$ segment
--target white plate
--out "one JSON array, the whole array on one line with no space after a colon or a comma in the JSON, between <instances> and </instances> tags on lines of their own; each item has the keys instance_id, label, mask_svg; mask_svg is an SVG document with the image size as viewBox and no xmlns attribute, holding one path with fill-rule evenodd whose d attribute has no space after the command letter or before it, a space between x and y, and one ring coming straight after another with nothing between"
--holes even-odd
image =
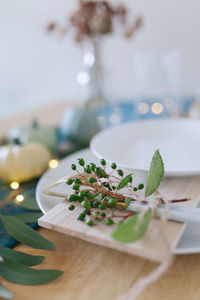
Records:
<instances>
[{"instance_id":1,"label":"white plate","mask_svg":"<svg viewBox=\"0 0 200 300\"><path fill-rule=\"evenodd\" d=\"M56 169L49 169L41 178L37 186L36 191L36 196L37 202L43 213L45 214L56 205L64 199L56 197L45 195L43 191L57 180L63 177L73 175L71 168L70 168L72 163L76 162L79 157L83 157L87 163L93 162L98 164L98 161L93 155L89 149L87 149L75 153L62 160L59 165ZM188 224L182 237L176 249L174 250L175 254L183 254L200 253L200 232L198 228L195 224ZM69 187L65 183L54 189L56 191L62 193L69 193L70 191Z\"/></svg>"},{"instance_id":2,"label":"white plate","mask_svg":"<svg viewBox=\"0 0 200 300\"><path fill-rule=\"evenodd\" d=\"M97 134L91 141L91 149L94 155L99 158L104 158L109 162L114 161L121 167L127 168L133 170L148 171L152 156L155 150L159 148L165 164L165 176L187 176L200 174L200 121L196 120L178 119L164 119L162 120L149 120L133 122L128 123L107 129Z\"/></svg>"}]
</instances>

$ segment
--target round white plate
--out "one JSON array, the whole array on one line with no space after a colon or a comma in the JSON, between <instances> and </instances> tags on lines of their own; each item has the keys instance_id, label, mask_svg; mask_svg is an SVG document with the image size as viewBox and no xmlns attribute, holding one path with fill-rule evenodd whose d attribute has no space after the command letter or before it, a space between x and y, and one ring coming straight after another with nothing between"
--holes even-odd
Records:
<instances>
[{"instance_id":1,"label":"round white plate","mask_svg":"<svg viewBox=\"0 0 200 300\"><path fill-rule=\"evenodd\" d=\"M70 168L72 163L76 162L79 157L83 157L87 163L93 162L98 164L98 161L93 155L89 149L87 149L75 153L60 161L59 166L55 169L49 169L41 178L37 186L36 191L36 196L37 202L41 210L45 214L51 209L64 199L52 196L44 194L43 191L56 181L63 177L66 177L71 175L73 171ZM174 250L175 254L183 254L200 253L200 232L198 228L195 224L189 223L186 228L178 245L176 249ZM66 193L66 194L70 192L70 188L65 184L63 184L58 187L54 188L54 191L61 193Z\"/></svg>"},{"instance_id":2,"label":"round white plate","mask_svg":"<svg viewBox=\"0 0 200 300\"><path fill-rule=\"evenodd\" d=\"M196 120L178 119L165 119L161 120L151 120L137 121L128 123L107 129L97 134L91 141L91 149L94 155L99 158L104 158L109 162L114 161L121 167L133 170L147 171L149 168L152 156L155 150L159 149L164 161L165 167L165 176L187 176L200 174L200 121Z\"/></svg>"}]
</instances>

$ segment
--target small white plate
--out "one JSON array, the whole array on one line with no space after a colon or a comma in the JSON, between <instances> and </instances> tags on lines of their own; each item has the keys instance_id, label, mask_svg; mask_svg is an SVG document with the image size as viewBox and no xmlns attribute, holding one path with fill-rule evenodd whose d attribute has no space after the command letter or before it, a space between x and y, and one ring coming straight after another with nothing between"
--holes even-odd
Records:
<instances>
[{"instance_id":1,"label":"small white plate","mask_svg":"<svg viewBox=\"0 0 200 300\"><path fill-rule=\"evenodd\" d=\"M60 161L59 166L55 169L49 169L41 178L37 186L36 191L36 199L39 206L43 213L45 214L51 209L64 199L44 194L43 191L56 181L63 177L71 176L74 173L71 169L71 164L77 161L78 158L83 157L87 164L88 163L92 162L97 163L99 162L94 156L89 149L87 149L75 153ZM186 228L179 243L174 251L175 254L183 254L200 253L200 232L198 228L195 224L189 223ZM66 196L71 190L66 184L62 184L53 190L60 193L66 193Z\"/></svg>"},{"instance_id":2,"label":"small white plate","mask_svg":"<svg viewBox=\"0 0 200 300\"><path fill-rule=\"evenodd\" d=\"M180 119L164 119L162 120L151 120L137 121L128 123L107 129L97 134L91 141L91 149L94 155L99 158L104 158L109 162L114 161L121 167L130 169L136 171L148 171L153 153L157 149L159 149L165 164L165 176L187 176L200 174L200 121L196 120Z\"/></svg>"}]
</instances>

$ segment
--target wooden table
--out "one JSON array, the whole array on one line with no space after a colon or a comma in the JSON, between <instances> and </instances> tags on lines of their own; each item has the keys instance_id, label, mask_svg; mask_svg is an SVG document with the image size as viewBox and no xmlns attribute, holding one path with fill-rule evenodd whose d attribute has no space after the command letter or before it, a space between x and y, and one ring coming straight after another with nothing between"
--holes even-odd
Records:
<instances>
[{"instance_id":1,"label":"wooden table","mask_svg":"<svg viewBox=\"0 0 200 300\"><path fill-rule=\"evenodd\" d=\"M58 233L44 229L39 229L39 233L50 240L55 244L55 251L50 251L36 250L23 245L19 245L14 249L37 255L46 255L45 261L36 268L43 269L52 268L64 270L64 274L57 280L48 284L39 286L25 286L3 282L14 294L16 300L30 300L34 299L41 300L45 299L56 300L110 300L115 299L129 289L138 278L146 275L156 267L156 264L146 260L98 246ZM188 255L178 256L175 260L173 265L166 274L155 283L146 289L137 300L200 300L200 254L195 255ZM4 120L3 127L1 127L1 133L6 132L10 127L27 121L36 116L44 122L55 123L61 118L66 104L61 103L51 107L33 111L23 116L19 116L8 120ZM194 193L200 195L200 186L197 185Z\"/></svg>"}]
</instances>

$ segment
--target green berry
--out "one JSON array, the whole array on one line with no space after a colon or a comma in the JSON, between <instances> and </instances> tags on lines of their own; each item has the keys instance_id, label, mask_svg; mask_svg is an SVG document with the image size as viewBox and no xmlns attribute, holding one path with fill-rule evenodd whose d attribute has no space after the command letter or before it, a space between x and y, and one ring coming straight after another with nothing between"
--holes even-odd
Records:
<instances>
[{"instance_id":1,"label":"green berry","mask_svg":"<svg viewBox=\"0 0 200 300\"><path fill-rule=\"evenodd\" d=\"M90 201L90 207L93 208L94 208L94 202L92 201Z\"/></svg>"},{"instance_id":2,"label":"green berry","mask_svg":"<svg viewBox=\"0 0 200 300\"><path fill-rule=\"evenodd\" d=\"M68 181L67 179L66 184L71 185L73 183L73 179L72 178L68 178Z\"/></svg>"},{"instance_id":3,"label":"green berry","mask_svg":"<svg viewBox=\"0 0 200 300\"><path fill-rule=\"evenodd\" d=\"M87 209L86 208L83 212L88 215L92 214L91 213L90 210Z\"/></svg>"},{"instance_id":4,"label":"green berry","mask_svg":"<svg viewBox=\"0 0 200 300\"><path fill-rule=\"evenodd\" d=\"M77 201L80 203L82 203L84 201L82 197L78 197Z\"/></svg>"},{"instance_id":5,"label":"green berry","mask_svg":"<svg viewBox=\"0 0 200 300\"><path fill-rule=\"evenodd\" d=\"M111 166L112 169L116 169L117 167L116 163L112 163Z\"/></svg>"},{"instance_id":6,"label":"green berry","mask_svg":"<svg viewBox=\"0 0 200 300\"><path fill-rule=\"evenodd\" d=\"M116 188L116 186L112 186L112 189L115 190Z\"/></svg>"},{"instance_id":7,"label":"green berry","mask_svg":"<svg viewBox=\"0 0 200 300\"><path fill-rule=\"evenodd\" d=\"M77 219L81 221L84 221L86 215L83 211L82 213L80 213Z\"/></svg>"},{"instance_id":8,"label":"green berry","mask_svg":"<svg viewBox=\"0 0 200 300\"><path fill-rule=\"evenodd\" d=\"M84 166L85 164L85 162L83 158L79 158L78 161L78 162L80 166Z\"/></svg>"},{"instance_id":9,"label":"green berry","mask_svg":"<svg viewBox=\"0 0 200 300\"><path fill-rule=\"evenodd\" d=\"M96 165L93 163L91 163L90 166L92 172L94 172L96 169Z\"/></svg>"},{"instance_id":10,"label":"green berry","mask_svg":"<svg viewBox=\"0 0 200 300\"><path fill-rule=\"evenodd\" d=\"M97 207L95 208L99 207L100 203L100 201L94 201L94 207Z\"/></svg>"},{"instance_id":11,"label":"green berry","mask_svg":"<svg viewBox=\"0 0 200 300\"><path fill-rule=\"evenodd\" d=\"M87 191L86 195L85 193L85 197L89 200L93 199L93 196L91 192L90 191Z\"/></svg>"},{"instance_id":12,"label":"green berry","mask_svg":"<svg viewBox=\"0 0 200 300\"><path fill-rule=\"evenodd\" d=\"M72 211L73 210L75 209L75 206L73 205L71 205L67 208Z\"/></svg>"},{"instance_id":13,"label":"green berry","mask_svg":"<svg viewBox=\"0 0 200 300\"><path fill-rule=\"evenodd\" d=\"M123 176L123 172L120 168L119 170L117 170L119 176Z\"/></svg>"},{"instance_id":14,"label":"green berry","mask_svg":"<svg viewBox=\"0 0 200 300\"><path fill-rule=\"evenodd\" d=\"M134 191L136 192L138 190L137 187L134 187L133 190Z\"/></svg>"},{"instance_id":15,"label":"green berry","mask_svg":"<svg viewBox=\"0 0 200 300\"><path fill-rule=\"evenodd\" d=\"M106 213L102 212L100 212L100 216L103 217L107 216L106 215Z\"/></svg>"},{"instance_id":16,"label":"green berry","mask_svg":"<svg viewBox=\"0 0 200 300\"><path fill-rule=\"evenodd\" d=\"M109 187L109 183L107 182L103 182L103 184L107 189Z\"/></svg>"},{"instance_id":17,"label":"green berry","mask_svg":"<svg viewBox=\"0 0 200 300\"><path fill-rule=\"evenodd\" d=\"M78 177L75 181L75 183L79 184L79 185L83 183L81 181Z\"/></svg>"},{"instance_id":18,"label":"green berry","mask_svg":"<svg viewBox=\"0 0 200 300\"><path fill-rule=\"evenodd\" d=\"M73 190L78 191L80 189L80 185L76 183L72 186L72 188Z\"/></svg>"},{"instance_id":19,"label":"green berry","mask_svg":"<svg viewBox=\"0 0 200 300\"><path fill-rule=\"evenodd\" d=\"M76 170L76 165L74 164L72 164L71 167L72 170Z\"/></svg>"},{"instance_id":20,"label":"green berry","mask_svg":"<svg viewBox=\"0 0 200 300\"><path fill-rule=\"evenodd\" d=\"M138 185L138 189L141 190L144 188L144 183L143 185L142 183Z\"/></svg>"},{"instance_id":21,"label":"green berry","mask_svg":"<svg viewBox=\"0 0 200 300\"><path fill-rule=\"evenodd\" d=\"M108 204L111 206L116 206L117 202L114 198L110 197L108 201Z\"/></svg>"},{"instance_id":22,"label":"green berry","mask_svg":"<svg viewBox=\"0 0 200 300\"><path fill-rule=\"evenodd\" d=\"M91 169L89 165L88 164L85 170L85 171L87 174L91 174Z\"/></svg>"},{"instance_id":23,"label":"green berry","mask_svg":"<svg viewBox=\"0 0 200 300\"><path fill-rule=\"evenodd\" d=\"M108 225L109 225L109 226L114 224L114 222L111 218L108 218L105 220L105 224Z\"/></svg>"},{"instance_id":24,"label":"green berry","mask_svg":"<svg viewBox=\"0 0 200 300\"><path fill-rule=\"evenodd\" d=\"M96 174L101 178L106 178L107 177L103 169L99 167L97 167L96 170Z\"/></svg>"},{"instance_id":25,"label":"green berry","mask_svg":"<svg viewBox=\"0 0 200 300\"><path fill-rule=\"evenodd\" d=\"M100 161L103 166L107 165L106 164L106 163L105 159L101 159L101 161Z\"/></svg>"},{"instance_id":26,"label":"green berry","mask_svg":"<svg viewBox=\"0 0 200 300\"><path fill-rule=\"evenodd\" d=\"M91 176L88 180L89 184L90 182L91 184L96 182L97 181L96 178L92 177Z\"/></svg>"},{"instance_id":27,"label":"green berry","mask_svg":"<svg viewBox=\"0 0 200 300\"><path fill-rule=\"evenodd\" d=\"M87 191L85 190L81 190L78 195L80 196L78 197L84 198L87 193Z\"/></svg>"},{"instance_id":28,"label":"green berry","mask_svg":"<svg viewBox=\"0 0 200 300\"><path fill-rule=\"evenodd\" d=\"M86 201L83 201L82 203L82 207L86 209L89 209L90 207L90 203Z\"/></svg>"},{"instance_id":29,"label":"green berry","mask_svg":"<svg viewBox=\"0 0 200 300\"><path fill-rule=\"evenodd\" d=\"M72 194L68 196L68 201L70 202L74 202L78 200L78 196L74 194Z\"/></svg>"},{"instance_id":30,"label":"green berry","mask_svg":"<svg viewBox=\"0 0 200 300\"><path fill-rule=\"evenodd\" d=\"M103 200L106 196L106 194L101 194L101 200Z\"/></svg>"},{"instance_id":31,"label":"green berry","mask_svg":"<svg viewBox=\"0 0 200 300\"><path fill-rule=\"evenodd\" d=\"M94 225L93 224L93 221L90 219L86 221L86 224L90 226Z\"/></svg>"},{"instance_id":32,"label":"green berry","mask_svg":"<svg viewBox=\"0 0 200 300\"><path fill-rule=\"evenodd\" d=\"M99 209L104 210L107 208L107 207L105 203L100 203L98 207Z\"/></svg>"}]
</instances>

